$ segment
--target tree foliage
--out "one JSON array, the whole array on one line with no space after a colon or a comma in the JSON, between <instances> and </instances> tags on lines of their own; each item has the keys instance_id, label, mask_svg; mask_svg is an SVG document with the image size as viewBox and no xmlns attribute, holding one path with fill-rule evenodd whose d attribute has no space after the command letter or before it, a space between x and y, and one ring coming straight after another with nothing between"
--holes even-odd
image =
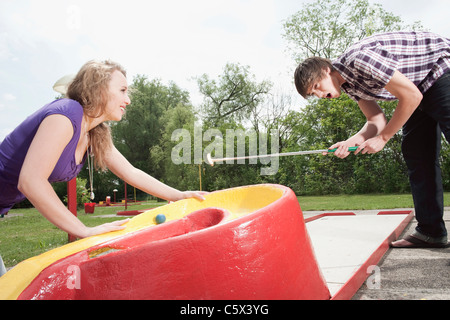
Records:
<instances>
[{"instance_id":1,"label":"tree foliage","mask_svg":"<svg viewBox=\"0 0 450 320\"><path fill-rule=\"evenodd\" d=\"M162 177L162 173L154 168L158 165L152 159L150 150L159 144L164 130L164 126L167 118L166 113L180 105L190 108L189 94L185 91L181 90L176 84L170 83L167 87L158 80L149 81L145 76L139 76L135 77L131 87L131 104L127 107L127 111L122 121L112 124L113 128L113 136L115 145L122 154L135 166L159 179Z\"/></svg>"},{"instance_id":2,"label":"tree foliage","mask_svg":"<svg viewBox=\"0 0 450 320\"><path fill-rule=\"evenodd\" d=\"M266 146L258 144L257 150L272 153L326 148L338 141L344 140L359 130L366 122L356 103L344 94L339 99L311 99L303 108L293 107L289 94L274 92L270 81L257 81L249 66L243 66L238 63L229 63L224 66L223 73L214 78L210 75L204 74L197 77L198 88L204 99L200 106L193 106L187 93L172 82L165 86L159 79L151 80L142 75L135 77L131 86L131 103L123 120L118 123L111 124L115 145L133 165L160 180L180 190L199 189L201 177L203 190L213 191L237 186L264 183L278 183L291 187L298 195L353 193L406 192L409 188L406 169L401 152L401 134L395 135L382 152L372 155L352 155L345 159L329 156L315 155L280 158L278 171L272 175L261 175L262 163L224 164L211 167L205 164L199 164L197 157L203 157L207 146L215 139L226 141L229 130L243 132L247 156L252 139L250 133L267 134L273 129L277 129L279 150L272 150L268 147L273 141L270 136ZM406 26L400 18L386 11L378 4L370 4L368 0L315 0L304 5L303 9L287 18L284 24L284 36L289 44L289 48L297 61L313 55L329 58L335 58L353 43L374 33L397 30L422 29L421 23L417 22L412 26ZM123 190L123 183L110 173L94 173L94 191L99 201L112 194L112 189ZM182 128L190 137L189 163L175 164L171 157L172 151L180 141L173 139L173 133ZM444 187L450 191L450 147L444 142L442 154ZM397 102L381 102L380 105L390 119ZM224 156L228 146L237 155L238 139L233 138L231 145L222 144ZM206 137L204 133L213 128L216 136ZM87 178L87 170L83 170L81 176Z\"/></svg>"},{"instance_id":3,"label":"tree foliage","mask_svg":"<svg viewBox=\"0 0 450 320\"><path fill-rule=\"evenodd\" d=\"M214 127L216 127L227 122L240 122L249 117L251 114L263 100L265 95L270 91L271 85L268 81L257 82L254 75L251 74L248 66L242 66L238 64L227 63L225 67L222 75L220 75L218 80L212 79L205 74L197 78L198 86L200 91L204 96L204 102L201 107L203 121Z\"/></svg>"},{"instance_id":4,"label":"tree foliage","mask_svg":"<svg viewBox=\"0 0 450 320\"><path fill-rule=\"evenodd\" d=\"M332 59L343 53L350 45L366 37L377 33L391 31L396 31L408 29L419 29L423 28L419 22L417 22L411 26L405 26L401 18L384 10L380 4L370 4L368 0L318 0L304 4L303 9L288 18L284 23L284 38L288 41L290 50L293 54L296 61L300 61L310 56L320 56L325 58Z\"/></svg>"},{"instance_id":5,"label":"tree foliage","mask_svg":"<svg viewBox=\"0 0 450 320\"><path fill-rule=\"evenodd\" d=\"M406 168L401 156L401 137L398 133L390 142L382 152L372 155L351 155L345 159L339 159L330 155L324 157L320 155L283 159L279 174L284 184L288 185L299 194L330 194L343 193L404 192L409 189ZM335 142L344 140L357 131L364 125L365 119L363 115L348 96L343 95L339 98L331 100L325 99L314 99L300 112L294 112L284 120L291 122L295 121L290 138L286 143L288 151L303 150L326 149ZM396 106L396 102L382 102L381 106L384 110L388 118L390 118ZM298 172L302 175L292 176L291 172Z\"/></svg>"}]
</instances>

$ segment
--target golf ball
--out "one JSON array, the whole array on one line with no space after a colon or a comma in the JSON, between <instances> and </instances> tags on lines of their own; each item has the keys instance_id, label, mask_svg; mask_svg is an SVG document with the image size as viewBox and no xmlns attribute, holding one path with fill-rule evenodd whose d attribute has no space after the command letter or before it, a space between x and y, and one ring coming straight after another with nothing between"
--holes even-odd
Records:
<instances>
[{"instance_id":1,"label":"golf ball","mask_svg":"<svg viewBox=\"0 0 450 320\"><path fill-rule=\"evenodd\" d=\"M166 220L166 216L163 214L158 214L155 218L156 225L157 224L161 224L165 222Z\"/></svg>"}]
</instances>

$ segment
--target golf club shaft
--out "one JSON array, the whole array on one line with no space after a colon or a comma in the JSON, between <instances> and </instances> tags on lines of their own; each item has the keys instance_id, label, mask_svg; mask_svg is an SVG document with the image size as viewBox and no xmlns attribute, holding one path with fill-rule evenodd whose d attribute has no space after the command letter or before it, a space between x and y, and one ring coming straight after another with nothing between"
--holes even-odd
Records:
<instances>
[{"instance_id":1,"label":"golf club shaft","mask_svg":"<svg viewBox=\"0 0 450 320\"><path fill-rule=\"evenodd\" d=\"M235 160L243 160L252 159L263 158L272 157L293 156L300 155L317 154L326 152L331 153L336 152L337 148L334 149L312 150L308 151L304 151L292 152L282 153L263 155L255 155L251 156L235 157L224 158L210 159L214 162L222 161ZM347 150L350 152L355 151L359 148L357 147L352 147Z\"/></svg>"}]
</instances>

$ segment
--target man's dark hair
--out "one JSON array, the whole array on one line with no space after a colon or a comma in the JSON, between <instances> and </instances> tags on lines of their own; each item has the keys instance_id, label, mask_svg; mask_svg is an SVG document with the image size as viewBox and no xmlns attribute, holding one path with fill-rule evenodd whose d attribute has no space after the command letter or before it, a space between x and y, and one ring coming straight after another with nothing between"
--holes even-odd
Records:
<instances>
[{"instance_id":1,"label":"man's dark hair","mask_svg":"<svg viewBox=\"0 0 450 320\"><path fill-rule=\"evenodd\" d=\"M313 84L313 82L320 81L324 77L324 73L327 67L332 71L336 69L332 65L330 60L324 58L318 57L310 57L299 64L295 72L294 78L295 80L295 85L299 94L303 96L305 99L308 98L308 92L310 88Z\"/></svg>"}]
</instances>

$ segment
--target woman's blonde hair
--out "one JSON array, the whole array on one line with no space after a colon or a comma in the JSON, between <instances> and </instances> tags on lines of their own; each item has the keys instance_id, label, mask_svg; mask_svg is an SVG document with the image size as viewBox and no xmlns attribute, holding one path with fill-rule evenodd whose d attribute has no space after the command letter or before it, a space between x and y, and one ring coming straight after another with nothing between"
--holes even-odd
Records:
<instances>
[{"instance_id":1,"label":"woman's blonde hair","mask_svg":"<svg viewBox=\"0 0 450 320\"><path fill-rule=\"evenodd\" d=\"M105 111L106 106L109 99L108 92L109 83L111 79L111 75L117 70L121 72L126 78L126 72L123 67L119 64L108 60L104 61L97 61L93 60L84 64L68 88L66 95L69 98L77 101L82 105L85 115L94 118L100 117ZM94 163L97 169L103 170L107 169L105 161L106 155L111 149L113 144L109 125L102 123L89 131L90 139L90 144L91 150L94 156Z\"/></svg>"}]
</instances>

